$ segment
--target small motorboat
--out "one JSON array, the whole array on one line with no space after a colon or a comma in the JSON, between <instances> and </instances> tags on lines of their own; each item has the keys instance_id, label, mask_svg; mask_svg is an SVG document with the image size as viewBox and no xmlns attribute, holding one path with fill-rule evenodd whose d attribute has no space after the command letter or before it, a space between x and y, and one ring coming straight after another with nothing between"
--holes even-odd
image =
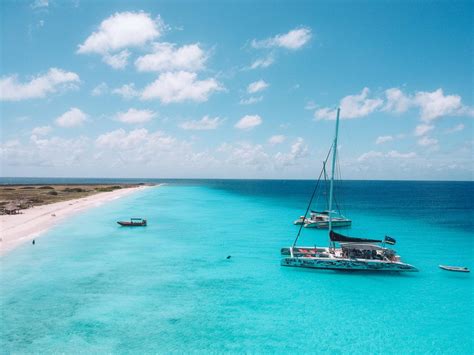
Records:
<instances>
[{"instance_id":1,"label":"small motorboat","mask_svg":"<svg viewBox=\"0 0 474 355\"><path fill-rule=\"evenodd\" d=\"M138 218L131 218L130 221L118 221L117 223L122 226L134 227L137 226L146 226L147 224L147 223L146 219Z\"/></svg>"},{"instance_id":2,"label":"small motorboat","mask_svg":"<svg viewBox=\"0 0 474 355\"><path fill-rule=\"evenodd\" d=\"M447 271L462 272L470 272L469 268L465 267L454 266L440 265L439 264L439 268L440 268Z\"/></svg>"}]
</instances>

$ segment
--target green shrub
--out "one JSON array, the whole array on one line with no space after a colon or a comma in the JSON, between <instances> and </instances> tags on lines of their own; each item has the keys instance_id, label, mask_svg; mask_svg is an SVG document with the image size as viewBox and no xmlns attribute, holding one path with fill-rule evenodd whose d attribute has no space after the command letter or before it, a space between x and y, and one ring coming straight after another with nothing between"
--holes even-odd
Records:
<instances>
[{"instance_id":1,"label":"green shrub","mask_svg":"<svg viewBox=\"0 0 474 355\"><path fill-rule=\"evenodd\" d=\"M80 188L66 188L62 191L67 192L78 192L76 193L82 192L86 192L87 190Z\"/></svg>"}]
</instances>

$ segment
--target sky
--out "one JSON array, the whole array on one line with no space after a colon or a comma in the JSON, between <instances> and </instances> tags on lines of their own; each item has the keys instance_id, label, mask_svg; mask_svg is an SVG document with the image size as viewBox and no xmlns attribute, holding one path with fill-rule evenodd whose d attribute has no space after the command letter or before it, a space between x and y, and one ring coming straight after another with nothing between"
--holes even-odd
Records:
<instances>
[{"instance_id":1,"label":"sky","mask_svg":"<svg viewBox=\"0 0 474 355\"><path fill-rule=\"evenodd\" d=\"M5 0L1 2L0 103L1 124L0 139L1 176L60 177L211 178L316 179L334 136L336 107L342 108L338 150L342 179L427 180L473 180L474 2L463 1L107 1Z\"/></svg>"}]
</instances>

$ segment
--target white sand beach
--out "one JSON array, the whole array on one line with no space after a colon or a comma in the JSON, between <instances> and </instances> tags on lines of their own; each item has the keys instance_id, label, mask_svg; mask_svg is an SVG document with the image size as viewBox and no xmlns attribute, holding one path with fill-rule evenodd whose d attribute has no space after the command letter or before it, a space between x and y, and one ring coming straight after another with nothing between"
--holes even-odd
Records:
<instances>
[{"instance_id":1,"label":"white sand beach","mask_svg":"<svg viewBox=\"0 0 474 355\"><path fill-rule=\"evenodd\" d=\"M103 192L90 196L78 199L65 201L46 205L38 206L23 210L21 214L13 215L4 215L0 216L0 255L5 253L13 249L23 243L31 241L62 220L89 208L96 207L104 203L109 202L149 187L150 186L140 186L138 187L126 188L109 192Z\"/></svg>"}]
</instances>

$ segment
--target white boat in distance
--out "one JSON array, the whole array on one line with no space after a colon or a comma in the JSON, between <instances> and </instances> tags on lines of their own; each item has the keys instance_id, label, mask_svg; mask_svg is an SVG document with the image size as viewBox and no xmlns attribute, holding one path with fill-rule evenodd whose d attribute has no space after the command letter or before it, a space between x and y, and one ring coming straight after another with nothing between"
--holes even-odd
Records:
<instances>
[{"instance_id":1,"label":"white boat in distance","mask_svg":"<svg viewBox=\"0 0 474 355\"><path fill-rule=\"evenodd\" d=\"M329 211L325 211L321 212L311 211L310 218L306 218L304 224L303 222L305 228L309 228L328 229L329 227ZM336 228L349 227L352 225L352 220L345 217L341 214L334 216L333 212L332 221L332 228ZM293 223L295 224L301 224L305 216L301 216L298 220Z\"/></svg>"},{"instance_id":2,"label":"white boat in distance","mask_svg":"<svg viewBox=\"0 0 474 355\"><path fill-rule=\"evenodd\" d=\"M386 236L383 240L351 237L340 234L333 231L333 220L332 213L334 172L336 159L340 109L337 110L335 135L332 152L332 163L330 187L328 220L329 236L329 247L295 247L301 232L301 228L292 246L281 249L281 266L298 267L318 269L365 271L385 271L412 272L419 271L413 266L403 262L394 250L385 247L386 243L392 245L396 243L395 239ZM337 242L340 247L335 247Z\"/></svg>"},{"instance_id":3,"label":"white boat in distance","mask_svg":"<svg viewBox=\"0 0 474 355\"><path fill-rule=\"evenodd\" d=\"M333 195L333 199L336 203L336 210L331 212L329 208L323 211L310 210L310 218L305 218L308 213L308 209L305 216L301 216L293 222L296 225L302 225L306 228L329 229L329 214L331 214L332 220L332 228L339 228L350 227L352 224L352 220L344 216L342 213L338 203L335 200ZM327 188L326 162L329 158L329 154L332 150L332 146L326 159L323 163L323 167L315 189L311 198L309 206L310 206L317 191L319 185L321 181L321 177L324 173L324 182ZM326 192L327 196L329 194L327 190Z\"/></svg>"},{"instance_id":4,"label":"white boat in distance","mask_svg":"<svg viewBox=\"0 0 474 355\"><path fill-rule=\"evenodd\" d=\"M439 268L440 268L447 271L460 272L466 272L466 273L470 272L469 268L465 267L456 266L440 265L439 264Z\"/></svg>"}]
</instances>

